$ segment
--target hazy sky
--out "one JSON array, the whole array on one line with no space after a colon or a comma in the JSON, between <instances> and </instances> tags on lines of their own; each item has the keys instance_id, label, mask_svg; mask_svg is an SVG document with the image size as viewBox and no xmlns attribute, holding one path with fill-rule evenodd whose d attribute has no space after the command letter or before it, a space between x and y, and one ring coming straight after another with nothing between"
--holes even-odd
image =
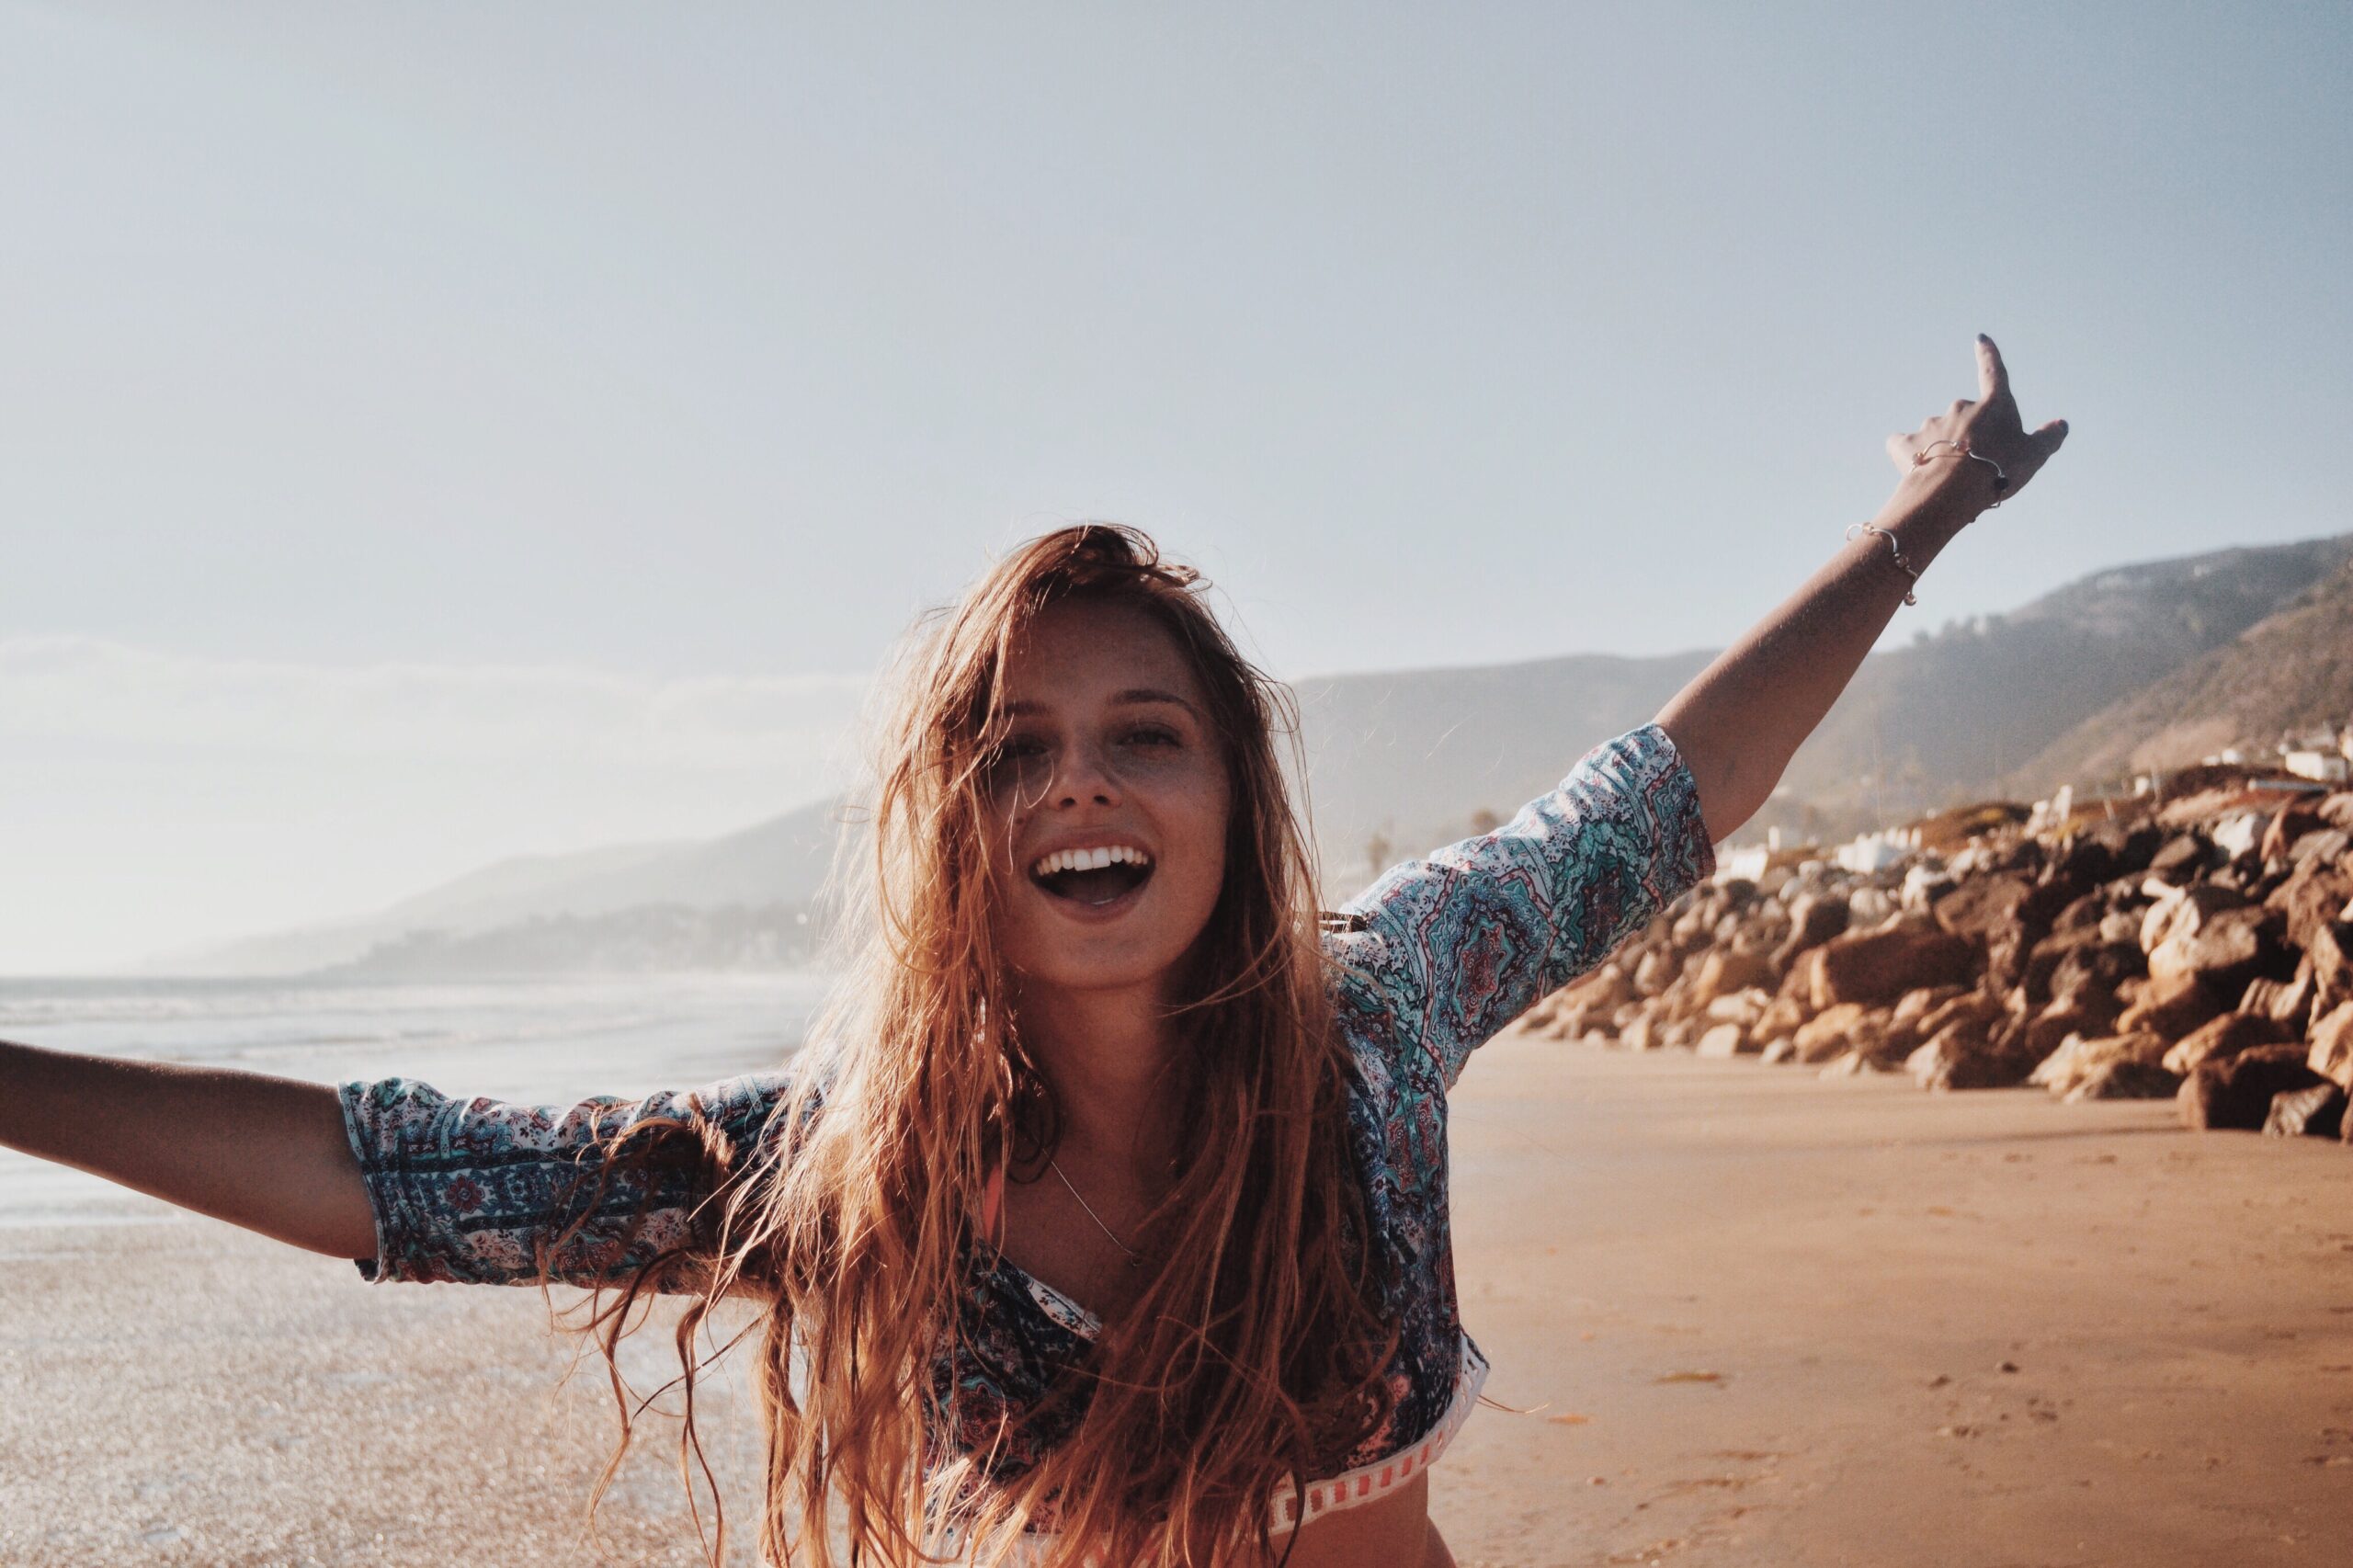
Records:
<instances>
[{"instance_id":1,"label":"hazy sky","mask_svg":"<svg viewBox=\"0 0 2353 1568\"><path fill-rule=\"evenodd\" d=\"M1282 674L1719 644L1813 567L1893 482L1881 441L1972 392L1972 334L2001 341L2029 423L2072 421L2062 458L1938 563L1897 632L1992 608L2114 562L2347 530L2342 447L2353 416L2353 9L2341 5L1722 6L143 6L0 4L0 973L107 964L182 942L362 910L506 854L721 832L815 796L839 776L843 723L889 639L1008 540L1079 515L1138 522L1220 580L1254 645Z\"/></svg>"}]
</instances>

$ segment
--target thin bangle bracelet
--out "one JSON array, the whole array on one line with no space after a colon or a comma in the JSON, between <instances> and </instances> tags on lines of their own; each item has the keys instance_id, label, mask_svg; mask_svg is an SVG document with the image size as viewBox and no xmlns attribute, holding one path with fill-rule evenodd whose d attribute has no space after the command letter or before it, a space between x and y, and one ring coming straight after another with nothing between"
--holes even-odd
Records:
<instances>
[{"instance_id":1,"label":"thin bangle bracelet","mask_svg":"<svg viewBox=\"0 0 2353 1568\"><path fill-rule=\"evenodd\" d=\"M1912 590L1919 579L1919 574L1903 552L1895 536L1888 530L1867 522L1851 525L1846 531L1845 537L1851 541L1867 534L1886 538L1895 565L1910 581L1905 590L1903 603L1907 606L1916 606L1917 601Z\"/></svg>"},{"instance_id":2,"label":"thin bangle bracelet","mask_svg":"<svg viewBox=\"0 0 2353 1568\"><path fill-rule=\"evenodd\" d=\"M1993 460L1974 451L1966 439L1940 438L1915 453L1913 460L1915 468L1926 465L1930 454L1941 446L1950 446L1965 459L1982 462L1994 470L1995 477L1995 498L1985 509L1997 509L2010 483L2007 473Z\"/></svg>"}]
</instances>

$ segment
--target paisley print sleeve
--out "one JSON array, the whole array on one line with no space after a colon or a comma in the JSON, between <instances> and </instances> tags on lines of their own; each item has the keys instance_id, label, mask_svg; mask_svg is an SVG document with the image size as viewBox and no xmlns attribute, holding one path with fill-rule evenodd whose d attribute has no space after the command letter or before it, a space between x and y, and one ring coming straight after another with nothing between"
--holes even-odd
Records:
<instances>
[{"instance_id":1,"label":"paisley print sleeve","mask_svg":"<svg viewBox=\"0 0 2353 1568\"><path fill-rule=\"evenodd\" d=\"M743 1169L759 1147L772 1109L787 1094L790 1075L780 1072L742 1075L691 1092L665 1091L637 1101L598 1096L567 1108L449 1097L428 1085L401 1077L338 1085L347 1134L358 1160L377 1223L377 1256L355 1260L362 1278L374 1282L597 1285L619 1281L666 1251L710 1240L716 1215L698 1210L713 1188L713 1168ZM607 1159L615 1134L632 1129L624 1152L654 1133L644 1158Z\"/></svg>"},{"instance_id":2,"label":"paisley print sleeve","mask_svg":"<svg viewBox=\"0 0 2353 1568\"><path fill-rule=\"evenodd\" d=\"M1394 1006L1399 1032L1418 1038L1450 1087L1472 1051L1546 994L1602 961L1617 945L1715 869L1692 777L1665 732L1651 724L1604 744L1585 756L1554 790L1529 802L1507 824L1392 869L1347 907L1377 939L1368 963Z\"/></svg>"}]
</instances>

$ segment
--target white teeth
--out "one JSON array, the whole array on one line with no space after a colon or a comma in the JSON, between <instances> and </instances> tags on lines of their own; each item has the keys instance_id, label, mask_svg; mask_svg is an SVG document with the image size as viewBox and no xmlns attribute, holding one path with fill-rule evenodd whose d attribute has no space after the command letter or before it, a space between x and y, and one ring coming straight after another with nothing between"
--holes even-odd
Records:
<instances>
[{"instance_id":1,"label":"white teeth","mask_svg":"<svg viewBox=\"0 0 2353 1568\"><path fill-rule=\"evenodd\" d=\"M1067 870L1101 869L1118 862L1149 867L1152 858L1142 849L1128 846L1107 846L1060 850L1040 858L1032 867L1032 875L1041 877Z\"/></svg>"}]
</instances>

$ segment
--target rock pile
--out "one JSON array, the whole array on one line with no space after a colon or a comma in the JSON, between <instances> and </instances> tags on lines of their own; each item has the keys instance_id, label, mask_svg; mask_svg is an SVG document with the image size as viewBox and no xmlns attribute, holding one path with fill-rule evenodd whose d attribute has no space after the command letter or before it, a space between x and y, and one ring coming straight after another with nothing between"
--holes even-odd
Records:
<instances>
[{"instance_id":1,"label":"rock pile","mask_svg":"<svg viewBox=\"0 0 2353 1568\"><path fill-rule=\"evenodd\" d=\"M1537 1004L1529 1027L1556 1038L1811 1065L1826 1076L1900 1069L1933 1090L2036 1084L2066 1099L2176 1096L2188 1126L2353 1138L2353 792L2294 796L2227 778L2166 802L2113 802L2051 832L2029 832L2016 811L1990 810L1922 825L1926 848L1876 872L1847 872L1817 858L1774 866L1760 880L1720 879L1680 900L1600 968Z\"/></svg>"}]
</instances>

